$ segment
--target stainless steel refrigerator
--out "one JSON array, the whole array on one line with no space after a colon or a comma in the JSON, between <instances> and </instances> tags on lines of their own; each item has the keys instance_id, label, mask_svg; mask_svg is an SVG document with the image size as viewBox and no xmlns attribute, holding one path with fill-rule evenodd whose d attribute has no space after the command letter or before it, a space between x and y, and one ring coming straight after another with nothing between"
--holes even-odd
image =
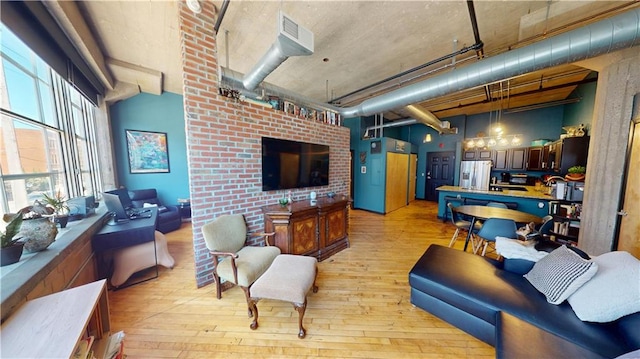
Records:
<instances>
[{"instance_id":1,"label":"stainless steel refrigerator","mask_svg":"<svg viewBox=\"0 0 640 359\"><path fill-rule=\"evenodd\" d=\"M461 161L460 179L459 186L465 189L482 190L489 190L492 162L490 161Z\"/></svg>"}]
</instances>

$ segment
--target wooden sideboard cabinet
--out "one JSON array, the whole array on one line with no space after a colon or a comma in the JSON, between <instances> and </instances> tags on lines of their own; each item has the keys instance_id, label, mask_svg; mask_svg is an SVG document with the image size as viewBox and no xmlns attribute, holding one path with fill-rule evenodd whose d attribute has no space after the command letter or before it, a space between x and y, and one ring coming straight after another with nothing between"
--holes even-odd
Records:
<instances>
[{"instance_id":1,"label":"wooden sideboard cabinet","mask_svg":"<svg viewBox=\"0 0 640 359\"><path fill-rule=\"evenodd\" d=\"M275 232L275 244L284 254L292 254L314 256L321 261L342 250L349 247L348 236L348 210L350 202L348 198L340 196L332 199L324 197L319 199L313 205L310 200L302 201L297 201L287 206L282 206L278 204L262 207L264 218L265 232Z\"/></svg>"}]
</instances>

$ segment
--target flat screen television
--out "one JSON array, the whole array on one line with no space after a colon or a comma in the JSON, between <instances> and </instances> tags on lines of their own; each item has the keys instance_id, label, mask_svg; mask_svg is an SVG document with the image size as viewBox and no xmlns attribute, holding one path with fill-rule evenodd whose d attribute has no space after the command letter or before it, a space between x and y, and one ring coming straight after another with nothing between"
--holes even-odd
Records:
<instances>
[{"instance_id":1,"label":"flat screen television","mask_svg":"<svg viewBox=\"0 0 640 359\"><path fill-rule=\"evenodd\" d=\"M262 190L267 191L308 187L325 186L329 184L329 160L330 156L329 146L325 145L292 141L272 138L262 137Z\"/></svg>"}]
</instances>

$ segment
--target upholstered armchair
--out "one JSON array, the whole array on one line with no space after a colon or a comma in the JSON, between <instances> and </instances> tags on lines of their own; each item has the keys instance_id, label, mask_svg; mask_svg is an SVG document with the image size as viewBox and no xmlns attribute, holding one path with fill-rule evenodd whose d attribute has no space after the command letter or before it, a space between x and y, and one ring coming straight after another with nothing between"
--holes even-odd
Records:
<instances>
[{"instance_id":1,"label":"upholstered armchair","mask_svg":"<svg viewBox=\"0 0 640 359\"><path fill-rule=\"evenodd\" d=\"M280 253L280 248L270 245L268 239L273 233L266 234L264 233L248 234L246 222L243 215L221 215L211 222L204 225L202 231L207 247L212 255L214 266L213 274L216 285L217 299L221 299L221 278L242 288L248 304L250 297L250 287L256 279L262 275L269 267L273 261ZM264 241L264 246L246 246L246 240L251 237L262 237Z\"/></svg>"},{"instance_id":2,"label":"upholstered armchair","mask_svg":"<svg viewBox=\"0 0 640 359\"><path fill-rule=\"evenodd\" d=\"M140 190L129 190L128 193L131 203L134 208L143 208L145 204L158 206L158 218L156 228L159 232L166 233L179 229L182 223L182 219L179 210L177 206L165 206L158 198L156 189L142 189Z\"/></svg>"}]
</instances>

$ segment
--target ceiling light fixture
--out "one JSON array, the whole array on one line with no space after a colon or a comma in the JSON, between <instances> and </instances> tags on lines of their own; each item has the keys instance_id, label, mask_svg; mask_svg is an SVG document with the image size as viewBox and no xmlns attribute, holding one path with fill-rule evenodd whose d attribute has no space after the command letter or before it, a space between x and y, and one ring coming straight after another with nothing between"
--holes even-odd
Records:
<instances>
[{"instance_id":1,"label":"ceiling light fixture","mask_svg":"<svg viewBox=\"0 0 640 359\"><path fill-rule=\"evenodd\" d=\"M186 0L186 3L188 7L193 13L197 14L201 13L202 9L200 4L198 0Z\"/></svg>"}]
</instances>

